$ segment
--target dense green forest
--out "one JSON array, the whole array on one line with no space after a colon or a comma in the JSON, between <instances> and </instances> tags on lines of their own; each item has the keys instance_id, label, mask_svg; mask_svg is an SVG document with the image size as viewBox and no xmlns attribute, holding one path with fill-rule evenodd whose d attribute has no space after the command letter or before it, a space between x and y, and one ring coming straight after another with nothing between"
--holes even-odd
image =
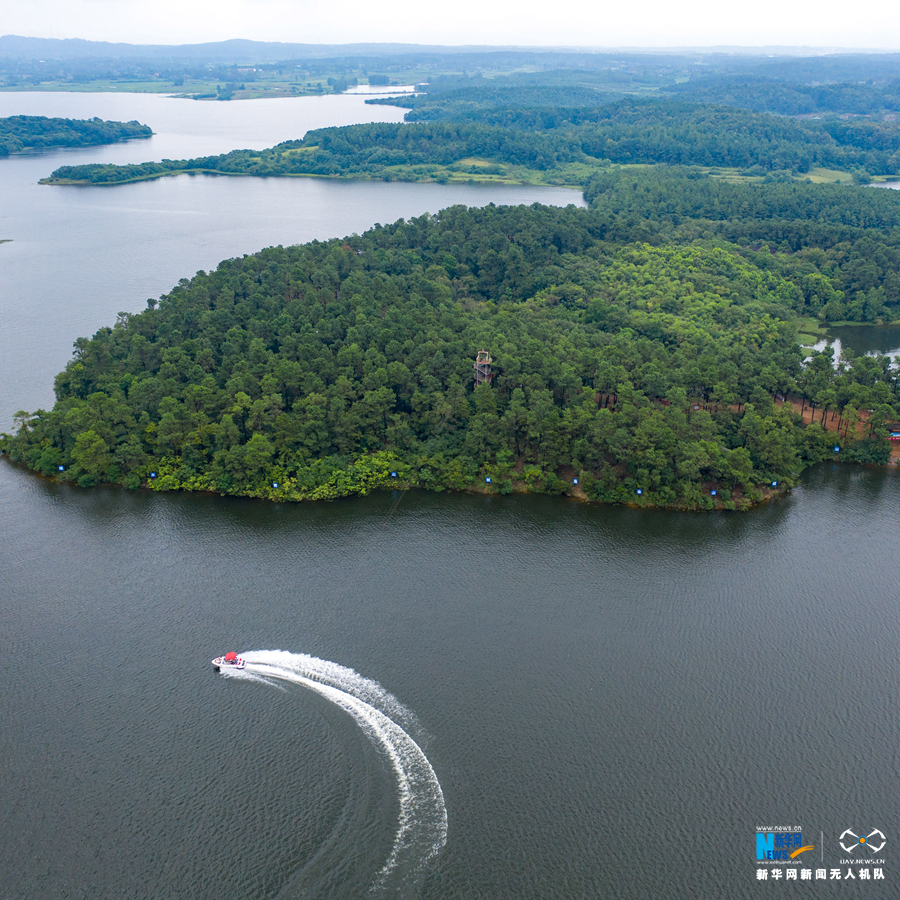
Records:
<instances>
[{"instance_id":1,"label":"dense green forest","mask_svg":"<svg viewBox=\"0 0 900 900\"><path fill-rule=\"evenodd\" d=\"M694 82L668 88L693 103L652 99L614 98L577 85L469 86L372 101L410 109L405 118L410 122L469 122L537 132L559 132L559 137L572 139L586 156L602 156L619 163L640 162L755 168L760 170L787 169L802 173L814 166L870 169L873 174L897 174L900 130L895 122L860 118L793 119L768 113L782 111L769 109L762 91L785 86L760 80L750 83L759 90L740 103L725 89L694 90ZM881 102L894 96L900 106L900 87L882 90L863 85L833 85L805 89L815 95L877 93ZM751 108L751 112L723 108L723 104ZM861 102L847 104L859 109Z\"/></svg>"},{"instance_id":2,"label":"dense green forest","mask_svg":"<svg viewBox=\"0 0 900 900\"><path fill-rule=\"evenodd\" d=\"M514 73L485 78L481 76L440 76L420 86L418 94L394 98L371 98L367 103L394 105L412 110L405 121L462 120L470 111L509 106L592 106L625 96L667 98L702 104L730 105L757 112L768 112L780 115L830 117L849 115L891 120L900 107L900 63L895 59L877 81L872 77L877 64L870 56L868 70L858 71L859 79L837 80L835 76L847 78L854 68L822 71L818 77L777 66L763 67L751 64L739 72L718 69L715 62L708 61L693 67L682 57L682 68L690 77L674 78L676 69L659 67L654 76L642 65L597 69L571 68Z\"/></svg>"},{"instance_id":3,"label":"dense green forest","mask_svg":"<svg viewBox=\"0 0 900 900\"><path fill-rule=\"evenodd\" d=\"M406 122L423 121L464 121L473 119L488 109L549 107L567 109L575 107L596 106L619 98L616 94L604 93L580 83L572 84L520 84L518 80L512 83L507 79L497 79L472 85L469 80L447 79L445 83L426 85L427 90L409 95L366 99L368 105L394 106L410 110L405 117Z\"/></svg>"},{"instance_id":4,"label":"dense green forest","mask_svg":"<svg viewBox=\"0 0 900 900\"><path fill-rule=\"evenodd\" d=\"M715 230L733 222L727 213L759 187L723 185L666 171L642 178L620 172L603 175L590 186L593 208L454 208L338 240L264 250L184 281L158 302L77 343L74 358L57 379L54 409L18 414L19 433L2 437L2 450L38 471L87 485L105 481L286 499L331 498L393 484L442 489L565 491L596 500L695 508L741 508L795 482L803 467L833 455L839 439L841 458L884 463L889 452L884 425L898 416L897 376L885 358L861 357L835 365L829 352L806 362L796 339L796 314L826 297L844 296L836 282L844 259L807 253L817 226L853 242L859 217L869 214L878 233L892 234L900 208L858 191L831 189L835 203L851 197L845 217L819 215L829 204L813 185L766 185L758 206L809 224L807 243L795 251L728 241ZM823 413L838 410L847 433L839 438L818 424L805 425L783 397L803 397ZM482 347L493 356L492 383L474 386L472 362Z\"/></svg>"},{"instance_id":5,"label":"dense green forest","mask_svg":"<svg viewBox=\"0 0 900 900\"><path fill-rule=\"evenodd\" d=\"M695 77L686 82L664 86L662 91L676 95L681 99L697 102L728 104L760 112L771 112L789 116L851 112L858 115L869 115L900 110L900 78L896 78L886 84L854 83L798 84L757 76L725 75L714 77Z\"/></svg>"},{"instance_id":6,"label":"dense green forest","mask_svg":"<svg viewBox=\"0 0 900 900\"><path fill-rule=\"evenodd\" d=\"M818 185L801 183L733 184L686 170L659 167L650 169L612 170L594 176L586 186L585 196L593 205L616 215L615 235L621 239L686 242L697 239L723 239L740 246L740 252L757 266L790 280L798 288L793 307L797 314L831 322L847 321L870 322L900 320L900 196L893 190L854 189L836 185Z\"/></svg>"},{"instance_id":7,"label":"dense green forest","mask_svg":"<svg viewBox=\"0 0 900 900\"><path fill-rule=\"evenodd\" d=\"M82 120L19 115L0 119L0 157L20 151L60 147L74 147L105 144L136 138L146 138L152 136L152 129L135 121L125 123L98 119Z\"/></svg>"}]
</instances>

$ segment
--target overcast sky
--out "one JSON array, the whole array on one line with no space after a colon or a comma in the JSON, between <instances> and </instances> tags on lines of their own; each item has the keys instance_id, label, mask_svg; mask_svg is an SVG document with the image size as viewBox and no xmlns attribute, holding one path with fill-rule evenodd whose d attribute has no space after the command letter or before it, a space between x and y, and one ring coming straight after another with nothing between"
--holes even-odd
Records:
<instances>
[{"instance_id":1,"label":"overcast sky","mask_svg":"<svg viewBox=\"0 0 900 900\"><path fill-rule=\"evenodd\" d=\"M602 47L662 47L710 45L840 47L900 50L900 18L888 0L859 0L855 2L779 0L753 0L744 4L728 0L646 0L632 4L618 0L503 0L456 0L452 3L423 0L338 0L111 0L0 0L0 34L149 43L189 43L238 38L312 43L387 42Z\"/></svg>"}]
</instances>

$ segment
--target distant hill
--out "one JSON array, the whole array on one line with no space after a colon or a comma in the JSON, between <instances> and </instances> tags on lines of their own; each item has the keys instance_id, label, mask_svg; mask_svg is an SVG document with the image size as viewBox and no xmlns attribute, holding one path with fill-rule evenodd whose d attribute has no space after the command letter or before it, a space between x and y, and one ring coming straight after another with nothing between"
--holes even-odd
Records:
<instances>
[{"instance_id":1,"label":"distant hill","mask_svg":"<svg viewBox=\"0 0 900 900\"><path fill-rule=\"evenodd\" d=\"M147 59L189 59L232 63L274 61L296 58L318 58L351 55L382 56L406 53L444 53L477 52L502 48L481 46L452 47L428 45L379 43L337 44L317 44L266 42L238 39L198 44L166 45L115 43L74 39L50 39L5 35L0 37L0 57L27 59L69 59L92 58Z\"/></svg>"}]
</instances>

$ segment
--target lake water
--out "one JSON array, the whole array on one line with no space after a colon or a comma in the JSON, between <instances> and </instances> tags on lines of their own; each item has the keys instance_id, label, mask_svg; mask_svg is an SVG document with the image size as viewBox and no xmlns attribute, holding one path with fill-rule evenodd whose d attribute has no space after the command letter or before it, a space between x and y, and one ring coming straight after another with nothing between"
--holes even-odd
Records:
<instances>
[{"instance_id":1,"label":"lake water","mask_svg":"<svg viewBox=\"0 0 900 900\"><path fill-rule=\"evenodd\" d=\"M900 325L850 325L846 326L831 326L828 330L828 336L815 344L814 349L821 351L827 346L832 346L834 350L834 358L837 362L845 347L852 355L869 354L882 354L891 357L896 365L900 356Z\"/></svg>"},{"instance_id":2,"label":"lake water","mask_svg":"<svg viewBox=\"0 0 900 900\"><path fill-rule=\"evenodd\" d=\"M894 561L900 544L900 477L893 471L824 465L809 473L788 498L744 514L686 514L593 507L558 498L390 494L329 504L282 505L207 496L167 495L52 484L5 463L0 468L0 893L3 900L198 898L357 900L370 897L434 900L645 900L649 898L894 897L898 876L898 604ZM158 158L137 145L0 162L2 229L15 243L0 246L0 409L6 420L16 408L51 402L50 383L74 340L223 257L280 242L339 234L453 203L569 195L420 185L197 178L170 179L113 189L55 190L34 183L63 158ZM211 115L209 144L221 150L278 102L206 104L106 95L37 96L31 111L160 122ZM756 880L756 828L800 825L809 869L840 867L842 878L788 885ZM886 834L882 882L862 849L841 850L837 839L847 829ZM232 648L251 660L245 672L218 677L208 660ZM848 854L871 879L845 884ZM198 143L173 127L159 141ZM287 135L271 121L261 147Z\"/></svg>"},{"instance_id":3,"label":"lake water","mask_svg":"<svg viewBox=\"0 0 900 900\"><path fill-rule=\"evenodd\" d=\"M391 86L360 84L348 88L345 93L350 95L383 96L399 96L407 94L415 93L416 85L397 85Z\"/></svg>"}]
</instances>

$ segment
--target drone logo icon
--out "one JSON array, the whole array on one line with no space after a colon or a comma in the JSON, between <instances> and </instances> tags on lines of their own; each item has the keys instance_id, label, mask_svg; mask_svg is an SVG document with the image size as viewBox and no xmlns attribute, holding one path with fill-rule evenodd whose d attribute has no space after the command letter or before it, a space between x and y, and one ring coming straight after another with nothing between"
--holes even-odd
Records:
<instances>
[{"instance_id":1,"label":"drone logo icon","mask_svg":"<svg viewBox=\"0 0 900 900\"><path fill-rule=\"evenodd\" d=\"M849 828L841 834L839 839L840 845L845 852L850 853L861 848L867 851L871 854L878 853L882 850L886 842L886 837L879 829L873 829L868 835L858 835Z\"/></svg>"}]
</instances>

